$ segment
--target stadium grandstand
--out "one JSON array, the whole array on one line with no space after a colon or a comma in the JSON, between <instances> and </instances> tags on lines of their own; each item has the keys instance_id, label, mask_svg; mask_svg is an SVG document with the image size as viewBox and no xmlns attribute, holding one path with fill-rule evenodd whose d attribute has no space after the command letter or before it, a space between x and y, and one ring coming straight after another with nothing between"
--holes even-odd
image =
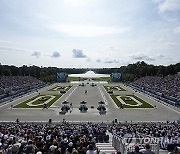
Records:
<instances>
[{"instance_id":1,"label":"stadium grandstand","mask_svg":"<svg viewBox=\"0 0 180 154\"><path fill-rule=\"evenodd\" d=\"M173 104L177 106L180 106L180 76L176 75L169 75L164 77L148 76L144 77L137 80L130 84L144 91L146 91L154 95L154 96L164 100L171 104Z\"/></svg>"},{"instance_id":2,"label":"stadium grandstand","mask_svg":"<svg viewBox=\"0 0 180 154\"><path fill-rule=\"evenodd\" d=\"M5 100L16 97L23 94L27 93L33 90L38 89L46 85L44 82L37 79L33 77L29 76L0 76L0 101L4 101L5 98Z\"/></svg>"},{"instance_id":3,"label":"stadium grandstand","mask_svg":"<svg viewBox=\"0 0 180 154\"><path fill-rule=\"evenodd\" d=\"M180 154L180 0L0 0L0 154Z\"/></svg>"},{"instance_id":4,"label":"stadium grandstand","mask_svg":"<svg viewBox=\"0 0 180 154\"><path fill-rule=\"evenodd\" d=\"M180 153L180 113L179 109L180 89L180 77L177 75L168 75L163 77L155 76L145 76L131 82L114 82L109 79L109 76L97 78L97 75L94 71L95 76L91 80L81 77L80 73L74 77L70 76L67 81L62 83L56 82L56 78L54 75L54 82L46 82L52 80L41 78L42 80L29 76L7 76L1 75L0 80L0 153L5 154L92 154L127 154L140 153L155 154ZM80 110L83 105L88 110L84 111ZM103 106L103 110L98 109ZM102 80L107 82L99 82Z\"/></svg>"},{"instance_id":5,"label":"stadium grandstand","mask_svg":"<svg viewBox=\"0 0 180 154\"><path fill-rule=\"evenodd\" d=\"M0 143L1 153L5 152L9 153L36 154L44 153L51 154L64 154L68 153L72 154L83 153L81 154L92 153L129 153L137 150L141 152L145 151L151 153L159 153L159 148L163 149L167 149L172 152L172 151L176 151L178 154L180 144L179 139L180 135L179 130L179 124L175 122L171 123L117 123L113 122L109 124L99 123L100 124L90 123L85 123L73 124L65 121L60 124L26 123L8 123L0 124L0 137L1 141ZM105 146L103 150L101 148L103 147L97 147L100 145L107 145L110 141L110 137L112 133L112 144L115 149ZM147 149L147 145L149 145L149 149ZM154 143L149 143L152 141ZM152 147L150 150L150 146Z\"/></svg>"}]
</instances>

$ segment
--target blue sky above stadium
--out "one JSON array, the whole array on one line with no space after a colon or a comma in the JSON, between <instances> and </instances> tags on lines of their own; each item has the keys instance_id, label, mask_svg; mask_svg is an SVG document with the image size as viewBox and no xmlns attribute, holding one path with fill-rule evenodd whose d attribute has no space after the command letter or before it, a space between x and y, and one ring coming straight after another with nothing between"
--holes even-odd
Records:
<instances>
[{"instance_id":1,"label":"blue sky above stadium","mask_svg":"<svg viewBox=\"0 0 180 154\"><path fill-rule=\"evenodd\" d=\"M19 66L26 65L50 66L65 67L116 67L143 60L148 63L158 65L162 64L167 65L180 62L180 0L37 0L0 0L0 63Z\"/></svg>"}]
</instances>

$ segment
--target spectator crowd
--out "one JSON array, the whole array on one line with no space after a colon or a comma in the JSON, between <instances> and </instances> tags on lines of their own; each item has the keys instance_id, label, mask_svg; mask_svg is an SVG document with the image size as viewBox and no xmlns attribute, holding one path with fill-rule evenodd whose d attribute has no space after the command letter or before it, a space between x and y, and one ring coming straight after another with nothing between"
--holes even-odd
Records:
<instances>
[{"instance_id":1,"label":"spectator crowd","mask_svg":"<svg viewBox=\"0 0 180 154\"><path fill-rule=\"evenodd\" d=\"M66 123L58 124L23 124L17 123L15 124L4 124L0 125L0 144L1 150L4 150L8 154L16 153L21 154L35 154L35 153L39 154L43 153L44 154L69 154L73 153L74 154L78 153L81 154L85 154L90 151L95 151L97 150L95 146L96 140L95 136L102 136L106 135L106 128L104 125L94 124L70 124Z\"/></svg>"},{"instance_id":2,"label":"spectator crowd","mask_svg":"<svg viewBox=\"0 0 180 154\"><path fill-rule=\"evenodd\" d=\"M141 140L142 138L146 139L150 139L149 141L157 142L160 144L160 148L163 149L167 149L169 144L180 146L180 124L177 122L169 122L165 123L130 123L124 124L118 123L120 124L114 124L110 129L112 133L118 135L122 140L125 139L124 142L127 142L128 140L134 143L143 142L145 142L145 140ZM135 139L137 140L132 140Z\"/></svg>"},{"instance_id":3,"label":"spectator crowd","mask_svg":"<svg viewBox=\"0 0 180 154\"><path fill-rule=\"evenodd\" d=\"M147 76L137 80L134 82L132 83L142 88L145 90L146 90L159 94L163 96L172 97L180 100L180 76L176 75L168 75L170 76L163 77Z\"/></svg>"},{"instance_id":4,"label":"spectator crowd","mask_svg":"<svg viewBox=\"0 0 180 154\"><path fill-rule=\"evenodd\" d=\"M10 96L12 96L22 92L25 92L33 88L39 87L38 86L43 84L43 82L37 79L30 76L0 76L0 99Z\"/></svg>"},{"instance_id":5,"label":"spectator crowd","mask_svg":"<svg viewBox=\"0 0 180 154\"><path fill-rule=\"evenodd\" d=\"M95 154L100 152L96 146L96 143L99 142L98 138L102 137L107 136L107 131L117 135L121 138L127 137L127 134L132 134L130 135L137 138L140 137L148 136L151 137L156 137L160 139L160 147L167 150L169 145L174 145L173 150L180 145L180 126L177 122L169 123L171 122L165 123L113 123L109 124L99 123L100 124L86 123L72 124L65 122L62 123L58 124L47 123L49 124L12 123L0 124L0 149L6 154L68 154ZM150 150L150 145L146 144L146 149L142 149L142 154L144 150L145 151ZM135 150L139 150L141 148L136 144Z\"/></svg>"}]
</instances>

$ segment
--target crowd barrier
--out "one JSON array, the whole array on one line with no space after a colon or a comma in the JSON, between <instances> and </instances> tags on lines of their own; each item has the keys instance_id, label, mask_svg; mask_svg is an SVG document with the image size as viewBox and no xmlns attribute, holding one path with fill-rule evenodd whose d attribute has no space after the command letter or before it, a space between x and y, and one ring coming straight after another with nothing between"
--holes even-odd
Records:
<instances>
[{"instance_id":1,"label":"crowd barrier","mask_svg":"<svg viewBox=\"0 0 180 154\"><path fill-rule=\"evenodd\" d=\"M51 122L49 122L50 119L45 120L47 121L23 121L20 119L19 118L19 123L22 124L46 124L50 123L55 125L58 124L66 123L71 124L78 124L76 125L83 124L100 124L101 126L108 127L112 125L113 124L115 124L111 121L107 121L109 122L105 121L104 122L100 121L69 121L65 119L59 120L59 121L51 119ZM116 124L162 124L173 123L180 124L180 119L176 119L178 120L172 122L170 121L120 121ZM16 121L0 121L0 124L3 124L16 123Z\"/></svg>"},{"instance_id":2,"label":"crowd barrier","mask_svg":"<svg viewBox=\"0 0 180 154\"><path fill-rule=\"evenodd\" d=\"M150 144L151 146L151 152L152 150L155 154L159 154L159 144ZM125 147L125 154L128 154L126 153L130 152L134 151L134 145L130 146L132 147ZM140 148L143 147L144 147L145 144L142 144L141 143Z\"/></svg>"},{"instance_id":3,"label":"crowd barrier","mask_svg":"<svg viewBox=\"0 0 180 154\"><path fill-rule=\"evenodd\" d=\"M129 143L128 144L124 142L122 137L119 136L114 134L112 138L112 145L116 150L122 152L120 153L127 154L129 152L135 151L134 150L135 146L134 145L138 144L140 148L140 149L145 147L143 146L146 144L137 142ZM151 149L155 154L159 154L159 148L160 150L159 143L155 144L150 144L151 148Z\"/></svg>"},{"instance_id":4,"label":"crowd barrier","mask_svg":"<svg viewBox=\"0 0 180 154\"><path fill-rule=\"evenodd\" d=\"M151 90L141 89L143 88L133 84L128 84L128 86L132 88L142 92L155 98L164 102L165 102L170 105L174 106L178 108L180 108L180 100L174 99L175 100L171 99L169 98L171 97L165 96L163 97L159 94L155 92L149 91Z\"/></svg>"},{"instance_id":5,"label":"crowd barrier","mask_svg":"<svg viewBox=\"0 0 180 154\"><path fill-rule=\"evenodd\" d=\"M125 147L123 143L121 138L116 135L113 135L112 140L112 145L115 149L115 150L120 152L124 154L125 152Z\"/></svg>"}]
</instances>

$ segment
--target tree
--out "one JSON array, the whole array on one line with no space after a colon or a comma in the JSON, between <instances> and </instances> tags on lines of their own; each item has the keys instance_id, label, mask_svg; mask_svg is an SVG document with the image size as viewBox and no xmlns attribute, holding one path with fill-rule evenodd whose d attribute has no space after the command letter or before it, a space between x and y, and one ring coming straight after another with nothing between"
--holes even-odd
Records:
<instances>
[{"instance_id":1,"label":"tree","mask_svg":"<svg viewBox=\"0 0 180 154\"><path fill-rule=\"evenodd\" d=\"M3 64L2 66L0 62L0 75L3 75Z\"/></svg>"},{"instance_id":2,"label":"tree","mask_svg":"<svg viewBox=\"0 0 180 154\"><path fill-rule=\"evenodd\" d=\"M20 71L18 67L14 66L10 66L9 68L11 72L11 75L16 76L20 75Z\"/></svg>"},{"instance_id":3,"label":"tree","mask_svg":"<svg viewBox=\"0 0 180 154\"><path fill-rule=\"evenodd\" d=\"M159 65L161 66L155 66L151 64L148 64L143 61L138 61L138 62L117 68L100 68L96 69L80 68L67 68L47 67L41 67L33 65L34 66L28 66L24 65L21 67L11 66L5 65L1 65L1 62L0 65L0 75L4 75L8 76L11 75L15 76L20 75L25 76L29 76L35 77L44 81L52 82L56 81L56 76L57 72L65 72L68 74L84 73L89 70L91 70L97 73L104 74L108 74L115 73L117 72L122 74L122 80L125 81L131 81L135 80L144 76L163 76L177 74L177 72L180 72L180 63L178 63L174 65L165 66Z\"/></svg>"},{"instance_id":4,"label":"tree","mask_svg":"<svg viewBox=\"0 0 180 154\"><path fill-rule=\"evenodd\" d=\"M9 69L5 69L4 68L3 73L5 76L10 76L11 75L11 71Z\"/></svg>"}]
</instances>

